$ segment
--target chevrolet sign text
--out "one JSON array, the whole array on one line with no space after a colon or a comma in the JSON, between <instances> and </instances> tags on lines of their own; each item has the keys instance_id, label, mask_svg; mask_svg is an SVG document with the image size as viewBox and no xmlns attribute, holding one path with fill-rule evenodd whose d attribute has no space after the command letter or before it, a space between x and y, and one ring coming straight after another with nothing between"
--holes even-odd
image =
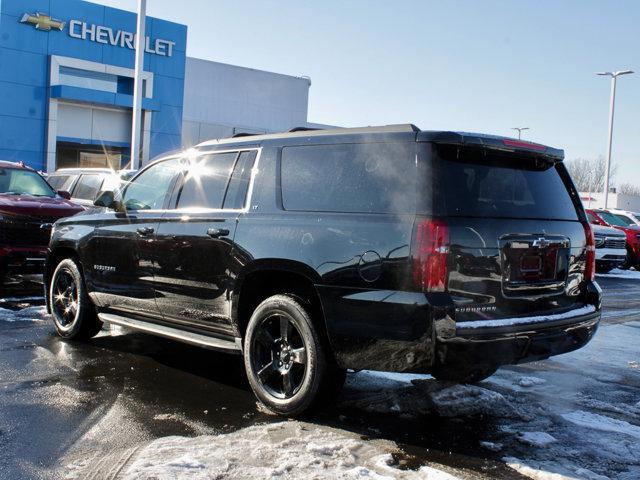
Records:
<instances>
[{"instance_id":1,"label":"chevrolet sign text","mask_svg":"<svg viewBox=\"0 0 640 480\"><path fill-rule=\"evenodd\" d=\"M115 30L109 27L99 25L91 24L77 20L69 20L69 36L79 39L131 49L135 51L135 40L136 34L121 30ZM146 37L145 53L156 54L162 56L172 57L175 43L171 41L160 39L151 40L150 37Z\"/></svg>"}]
</instances>

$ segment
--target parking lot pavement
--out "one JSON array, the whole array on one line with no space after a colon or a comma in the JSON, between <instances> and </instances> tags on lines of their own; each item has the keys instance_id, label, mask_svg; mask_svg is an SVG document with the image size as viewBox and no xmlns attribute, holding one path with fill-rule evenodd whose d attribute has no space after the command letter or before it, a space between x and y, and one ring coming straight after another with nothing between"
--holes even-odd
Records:
<instances>
[{"instance_id":1,"label":"parking lot pavement","mask_svg":"<svg viewBox=\"0 0 640 480\"><path fill-rule=\"evenodd\" d=\"M437 382L428 376L362 372L350 374L345 390L335 405L328 405L312 417L288 422L260 412L244 376L241 359L118 329L107 330L88 343L65 342L56 337L42 305L41 286L35 278L3 288L0 309L0 479L44 478L278 478L374 477L447 479L450 475L460 478L618 478L623 480L640 478L640 295L640 277L616 275L598 278L605 292L604 320L594 340L585 349L545 361L500 369L497 374L476 386L458 386Z\"/></svg>"}]
</instances>

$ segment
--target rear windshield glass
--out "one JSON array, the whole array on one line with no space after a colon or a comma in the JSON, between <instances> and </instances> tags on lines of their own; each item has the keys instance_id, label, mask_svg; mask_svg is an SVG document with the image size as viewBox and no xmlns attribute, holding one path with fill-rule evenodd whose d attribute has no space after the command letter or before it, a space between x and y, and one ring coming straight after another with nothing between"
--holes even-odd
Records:
<instances>
[{"instance_id":1,"label":"rear windshield glass","mask_svg":"<svg viewBox=\"0 0 640 480\"><path fill-rule=\"evenodd\" d=\"M443 149L436 159L434 165L439 177L439 193L436 197L436 202L443 215L501 218L528 218L578 220L577 212L567 188L561 177L559 169L564 167L545 162L521 158L514 155L506 156L485 156L482 151L457 149Z\"/></svg>"}]
</instances>

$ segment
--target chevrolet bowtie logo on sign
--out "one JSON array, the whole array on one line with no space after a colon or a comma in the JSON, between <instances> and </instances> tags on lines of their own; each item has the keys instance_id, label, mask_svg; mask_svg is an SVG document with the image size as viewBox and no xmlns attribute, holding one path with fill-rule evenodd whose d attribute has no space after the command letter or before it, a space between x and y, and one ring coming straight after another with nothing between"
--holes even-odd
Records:
<instances>
[{"instance_id":1,"label":"chevrolet bowtie logo on sign","mask_svg":"<svg viewBox=\"0 0 640 480\"><path fill-rule=\"evenodd\" d=\"M39 12L34 14L24 14L20 22L29 24L34 25L37 30L48 31L54 29L62 31L65 26L65 22L60 21L52 18L48 15Z\"/></svg>"}]
</instances>

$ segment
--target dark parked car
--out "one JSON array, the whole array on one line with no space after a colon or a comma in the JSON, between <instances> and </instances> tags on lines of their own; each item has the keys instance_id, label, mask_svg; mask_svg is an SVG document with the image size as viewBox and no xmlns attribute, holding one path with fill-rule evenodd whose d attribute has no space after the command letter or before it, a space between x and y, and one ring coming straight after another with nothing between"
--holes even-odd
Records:
<instances>
[{"instance_id":1,"label":"dark parked car","mask_svg":"<svg viewBox=\"0 0 640 480\"><path fill-rule=\"evenodd\" d=\"M47 265L48 301L58 333L65 338L88 338L98 333L104 321L214 349L243 354L250 385L259 399L272 411L289 416L300 413L342 386L346 369L371 369L402 372L428 372L440 379L469 382L490 376L500 365L539 360L584 346L595 332L600 318L601 290L594 281L595 257L594 239L579 198L564 165L562 150L505 138L463 133L422 131L412 125L296 132L206 142L182 156L169 156L148 166L117 196L106 191L95 203L106 208L56 223Z\"/></svg>"},{"instance_id":2,"label":"dark parked car","mask_svg":"<svg viewBox=\"0 0 640 480\"><path fill-rule=\"evenodd\" d=\"M63 191L55 192L39 173L21 163L0 161L0 280L6 273L42 273L52 225L58 219L78 213L83 208L68 201L69 194Z\"/></svg>"}]
</instances>

